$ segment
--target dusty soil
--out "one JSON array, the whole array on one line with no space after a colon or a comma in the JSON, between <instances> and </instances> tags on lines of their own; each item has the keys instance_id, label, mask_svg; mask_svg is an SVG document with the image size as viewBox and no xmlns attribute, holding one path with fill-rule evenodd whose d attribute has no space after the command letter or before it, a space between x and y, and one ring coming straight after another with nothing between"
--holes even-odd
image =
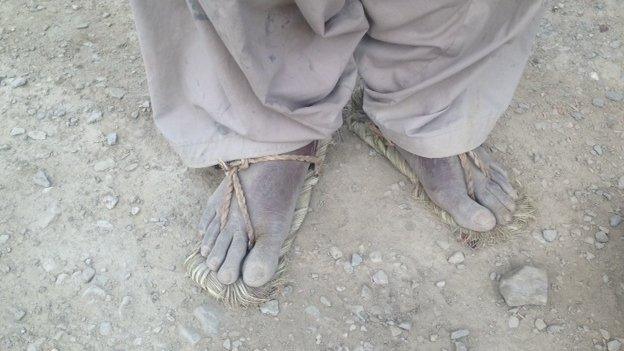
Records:
<instances>
[{"instance_id":1,"label":"dusty soil","mask_svg":"<svg viewBox=\"0 0 624 351\"><path fill-rule=\"evenodd\" d=\"M477 251L459 245L446 227L410 195L412 188L398 173L345 129L337 135L308 217L297 239L288 289L279 295L279 315L270 317L257 309L231 310L214 303L185 277L182 261L197 240L194 230L203 204L222 176L214 170L186 169L152 124L144 73L128 3L118 0L103 2L80 0L34 1L0 0L0 350L316 350L453 350L449 333L460 328L470 330L462 342L472 350L606 350L607 341L624 340L624 224L612 228L609 223L614 214L623 215L624 177L624 51L624 1L563 0L551 5L541 25L534 53L512 105L490 138L496 155L535 202L539 212L530 229L514 240ZM551 282L548 306L507 308L491 277L527 262L547 270ZM203 305L216 316L210 328L204 329L192 311ZM388 274L388 285L373 285L371 276L381 269ZM609 241L603 247L592 240L601 227L609 232ZM467 256L459 267L448 263L446 258L458 250ZM343 266L357 252L365 260L351 272ZM557 229L557 240L545 243L541 234L544 229ZM44 188L45 179L32 178L43 169L52 185ZM105 135L116 131L118 142L110 146ZM538 331L534 320L543 319L550 329ZM337 261L329 255L332 246L344 255ZM520 320L519 327L509 328L512 316Z\"/></svg>"}]
</instances>

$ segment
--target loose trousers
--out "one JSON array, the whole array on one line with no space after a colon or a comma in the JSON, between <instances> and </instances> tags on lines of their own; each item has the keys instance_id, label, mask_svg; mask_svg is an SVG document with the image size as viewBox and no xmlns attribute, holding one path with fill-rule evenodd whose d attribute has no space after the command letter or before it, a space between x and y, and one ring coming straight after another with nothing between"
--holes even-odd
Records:
<instances>
[{"instance_id":1,"label":"loose trousers","mask_svg":"<svg viewBox=\"0 0 624 351\"><path fill-rule=\"evenodd\" d=\"M315 140L328 138L342 123L341 111L350 98L360 73L364 89L364 110L389 140L412 153L429 158L445 157L468 151L482 144L511 100L527 61L543 5L540 0L160 0L131 0L146 70L155 123L189 167L205 167L224 161L293 151Z\"/></svg>"}]
</instances>

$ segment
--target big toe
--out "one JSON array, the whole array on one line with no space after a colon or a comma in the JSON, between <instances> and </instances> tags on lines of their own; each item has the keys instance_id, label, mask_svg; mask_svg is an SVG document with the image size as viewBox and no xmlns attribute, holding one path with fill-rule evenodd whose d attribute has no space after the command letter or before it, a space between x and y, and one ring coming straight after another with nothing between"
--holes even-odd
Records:
<instances>
[{"instance_id":1,"label":"big toe","mask_svg":"<svg viewBox=\"0 0 624 351\"><path fill-rule=\"evenodd\" d=\"M246 259L243 266L243 279L244 283L252 287L259 287L269 282L275 274L277 270L279 258L280 244L278 243L268 243L258 242L252 249Z\"/></svg>"},{"instance_id":2,"label":"big toe","mask_svg":"<svg viewBox=\"0 0 624 351\"><path fill-rule=\"evenodd\" d=\"M454 201L448 206L442 206L451 215L458 225L471 230L481 232L488 231L494 228L496 224L496 219L494 215L491 211L475 202L470 197L466 196L458 201Z\"/></svg>"}]
</instances>

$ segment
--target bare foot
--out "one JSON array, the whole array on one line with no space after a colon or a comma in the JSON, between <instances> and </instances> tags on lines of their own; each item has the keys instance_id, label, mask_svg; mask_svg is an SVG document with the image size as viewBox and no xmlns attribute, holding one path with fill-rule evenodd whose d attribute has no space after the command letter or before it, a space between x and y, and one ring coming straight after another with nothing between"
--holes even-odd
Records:
<instances>
[{"instance_id":1,"label":"bare foot","mask_svg":"<svg viewBox=\"0 0 624 351\"><path fill-rule=\"evenodd\" d=\"M424 189L433 202L449 213L460 226L476 231L487 231L493 229L497 223L502 224L509 223L515 210L515 201L518 197L517 193L510 184L507 174L500 165L493 161L491 157L482 146L474 150L490 171L490 180L479 169L470 162L471 171L474 181L474 201L468 194L464 173L458 156L443 158L426 158L417 156L399 148L400 152L416 173Z\"/></svg>"},{"instance_id":2,"label":"bare foot","mask_svg":"<svg viewBox=\"0 0 624 351\"><path fill-rule=\"evenodd\" d=\"M248 286L259 287L270 281L277 269L281 246L289 232L297 199L308 169L309 163L297 161L268 161L250 165L247 169L239 171L239 175L256 238L254 246L248 251L248 239L242 214L234 195L230 205L229 216L224 228L220 231L220 217L219 210L222 205L227 189L227 181L224 180L210 198L201 219L199 228L203 238L201 246L201 255L206 257L206 263L211 270L217 272L217 279L224 284L232 284L242 275L244 281ZM291 153L298 155L313 155L314 147L313 143Z\"/></svg>"}]
</instances>

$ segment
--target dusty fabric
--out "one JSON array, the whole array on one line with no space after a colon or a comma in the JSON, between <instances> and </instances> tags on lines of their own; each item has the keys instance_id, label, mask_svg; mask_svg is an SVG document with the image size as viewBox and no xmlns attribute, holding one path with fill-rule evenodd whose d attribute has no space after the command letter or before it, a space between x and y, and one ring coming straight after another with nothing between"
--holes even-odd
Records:
<instances>
[{"instance_id":1,"label":"dusty fabric","mask_svg":"<svg viewBox=\"0 0 624 351\"><path fill-rule=\"evenodd\" d=\"M406 150L425 157L443 157L469 151L483 142L510 101L528 58L534 31L542 6L542 0L437 0L339 1L271 0L255 1L233 0L174 0L162 1L132 0L145 65L156 124L188 165L194 167L210 166L223 161L283 153L297 149L312 141L329 137L342 124L341 109L348 101L359 71L365 86L364 109L387 137Z\"/></svg>"}]
</instances>

